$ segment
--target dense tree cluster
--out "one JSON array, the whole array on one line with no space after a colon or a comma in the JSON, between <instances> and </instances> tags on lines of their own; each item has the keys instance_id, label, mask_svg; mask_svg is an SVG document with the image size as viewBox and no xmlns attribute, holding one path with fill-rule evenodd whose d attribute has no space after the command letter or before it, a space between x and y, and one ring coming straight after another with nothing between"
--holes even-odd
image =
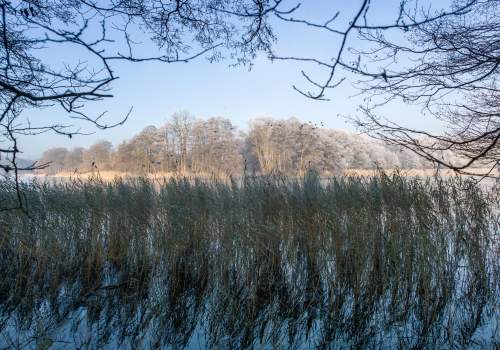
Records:
<instances>
[{"instance_id":1,"label":"dense tree cluster","mask_svg":"<svg viewBox=\"0 0 500 350\"><path fill-rule=\"evenodd\" d=\"M269 118L259 118L252 121L247 132L238 131L227 118L216 117L205 120L196 119L189 112L183 111L173 114L168 122L161 127L148 126L133 138L123 142L115 148L107 141L98 142L87 149L79 147L69 150L65 148L54 148L47 150L38 162L51 164L44 172L55 173L64 171L81 172L108 170L135 173L172 172L186 174L240 175L244 172L260 174L275 172L291 175L300 175L312 167L324 174L338 174L347 169L372 169L376 167L389 168L397 167L405 169L430 168L430 163L406 150L370 139L366 137L338 130L324 128L309 122L304 123L295 118L280 120Z\"/></svg>"}]
</instances>

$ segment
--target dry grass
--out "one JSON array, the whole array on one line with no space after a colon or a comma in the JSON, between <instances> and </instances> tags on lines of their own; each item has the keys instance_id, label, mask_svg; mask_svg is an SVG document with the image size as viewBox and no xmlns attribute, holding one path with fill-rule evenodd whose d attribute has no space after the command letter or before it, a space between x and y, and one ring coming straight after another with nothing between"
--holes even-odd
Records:
<instances>
[{"instance_id":1,"label":"dry grass","mask_svg":"<svg viewBox=\"0 0 500 350\"><path fill-rule=\"evenodd\" d=\"M107 182L111 182L118 179L137 178L141 177L152 180L177 179L187 177L210 180L215 178L220 179L229 179L229 176L221 174L190 174L175 172L159 172L144 174L138 174L126 172L104 170L97 172L61 172L54 174L45 174L41 173L32 175L31 176L40 180L52 180L56 179L67 180L87 180L98 179ZM388 173L392 173L396 171L402 176L411 177L436 177L436 169L408 169L404 170L394 169L385 169L384 171ZM365 176L370 177L377 176L381 170L373 169L347 169L343 171L343 176ZM439 171L439 176L444 177L453 177L457 174L449 169L444 169ZM495 176L500 176L500 170L493 170L490 175ZM476 169L478 173L486 173L488 169Z\"/></svg>"},{"instance_id":2,"label":"dry grass","mask_svg":"<svg viewBox=\"0 0 500 350\"><path fill-rule=\"evenodd\" d=\"M405 176L414 177L432 177L436 176L436 169L428 168L430 169L406 169L400 171L401 175ZM345 169L344 174L348 176L352 175L365 176L376 176L379 172L379 170L373 169ZM444 177L456 176L456 174L453 170L449 169L443 169L439 171L439 176ZM489 169L478 168L471 170L481 174L487 173ZM489 175L496 176L500 176L500 170L493 170ZM396 169L385 169L385 171L389 173L400 170Z\"/></svg>"},{"instance_id":3,"label":"dry grass","mask_svg":"<svg viewBox=\"0 0 500 350\"><path fill-rule=\"evenodd\" d=\"M69 181L53 184L38 181L23 185L29 203L28 214L10 212L0 213L0 344L39 347L44 344L64 348L101 348L107 346L146 348L184 348L201 334L203 348L252 348L264 346L271 348L465 348L479 344L495 347L499 334L479 331L492 319L499 301L499 269L497 257L499 249L498 193L486 193L475 185L459 178L419 178L380 174L369 179L355 176L335 178L326 183L312 172L304 178L268 177L243 178L242 183L173 178L159 183L142 177L110 181ZM14 185L5 182L0 184L0 199L7 201L14 196Z\"/></svg>"},{"instance_id":4,"label":"dry grass","mask_svg":"<svg viewBox=\"0 0 500 350\"><path fill-rule=\"evenodd\" d=\"M220 175L205 173L190 174L175 172L160 172L141 174L108 170L102 170L104 171L92 172L61 172L53 174L46 174L40 173L31 175L32 178L36 178L40 181L65 180L82 180L86 181L91 180L95 180L107 182L111 182L122 179L122 180L142 178L146 178L154 181L159 180L178 179L187 177L210 180L215 178L222 179L228 179L229 176L220 174Z\"/></svg>"}]
</instances>

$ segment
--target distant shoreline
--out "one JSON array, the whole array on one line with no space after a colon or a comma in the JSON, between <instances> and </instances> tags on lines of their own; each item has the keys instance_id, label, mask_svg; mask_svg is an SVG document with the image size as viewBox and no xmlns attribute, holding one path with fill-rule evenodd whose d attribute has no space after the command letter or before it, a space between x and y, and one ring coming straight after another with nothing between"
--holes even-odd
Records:
<instances>
[{"instance_id":1,"label":"distant shoreline","mask_svg":"<svg viewBox=\"0 0 500 350\"><path fill-rule=\"evenodd\" d=\"M136 178L145 177L151 179L166 179L188 177L192 177L208 179L216 178L219 179L229 178L229 175L216 174L163 172L147 173L141 174L130 172L125 172L106 170L98 172L62 172L51 174L42 173L34 174L24 174L24 177L30 177L40 179L72 179L87 180L93 178L97 178L106 181L112 181L121 178ZM428 177L436 175L436 169L383 169L388 175L398 170L402 175L412 177ZM341 174L333 174L321 175L321 177L328 178L335 176L373 176L378 174L380 170L374 169L347 169ZM447 177L456 175L456 173L449 169L445 169L438 172L439 175ZM500 176L500 171L492 171L491 175L496 176ZM477 169L478 172L486 170L483 169Z\"/></svg>"}]
</instances>

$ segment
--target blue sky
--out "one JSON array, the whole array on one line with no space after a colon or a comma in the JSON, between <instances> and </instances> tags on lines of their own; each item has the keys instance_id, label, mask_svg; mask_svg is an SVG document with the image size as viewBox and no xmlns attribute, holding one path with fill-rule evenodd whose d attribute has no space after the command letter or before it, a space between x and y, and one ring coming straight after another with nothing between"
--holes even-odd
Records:
<instances>
[{"instance_id":1,"label":"blue sky","mask_svg":"<svg viewBox=\"0 0 500 350\"><path fill-rule=\"evenodd\" d=\"M186 109L198 117L205 118L215 116L227 117L240 129L246 130L249 120L264 115L279 118L296 117L304 121L323 122L326 127L356 131L341 115L356 116L356 108L361 101L359 97L351 97L357 93L348 79L341 87L327 93L330 101L316 101L305 98L291 88L295 84L304 88L309 87L300 74L301 69L306 69L319 78L326 76L317 67L289 62L271 62L262 56L258 56L250 72L247 67L230 67L227 61L212 63L203 58L187 63L164 64L154 63L131 64L122 62L115 66L120 79L112 85L114 98L89 106L89 111L96 113L107 109L109 120L119 120L133 105L133 113L125 125L103 131L93 129L90 125L81 124L83 131L95 131L93 135L77 136L72 139L58 135L48 134L21 139L23 158L36 159L47 148L59 146L70 148L77 146L88 146L98 140L105 139L116 145L120 142L133 136L148 125L163 125L174 111ZM316 30L311 30L299 25L279 23L275 29L278 36L277 51L283 55L293 54L302 55L309 54L316 57L332 57L338 44L337 38ZM305 1L301 14L322 23L339 9L346 19L358 5L358 1ZM431 129L439 128L438 124L429 117L421 115L419 109L399 103L385 109L386 116L411 126L425 126ZM394 18L398 1L385 0L372 8L375 19ZM60 110L47 109L43 111L29 111L30 120L66 120ZM51 60L64 60L58 55L52 55Z\"/></svg>"}]
</instances>

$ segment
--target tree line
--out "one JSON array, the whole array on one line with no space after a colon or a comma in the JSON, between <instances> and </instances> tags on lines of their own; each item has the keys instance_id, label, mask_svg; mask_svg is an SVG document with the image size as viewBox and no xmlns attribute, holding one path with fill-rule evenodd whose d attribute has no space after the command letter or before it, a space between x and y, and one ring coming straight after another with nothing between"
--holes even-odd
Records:
<instances>
[{"instance_id":1,"label":"tree line","mask_svg":"<svg viewBox=\"0 0 500 350\"><path fill-rule=\"evenodd\" d=\"M309 169L314 169L325 175L339 174L348 169L400 168L405 169L431 168L433 164L401 147L386 144L368 137L334 129L328 129L310 122L302 122L295 118L281 120L270 118L258 118L250 122L248 132L239 131L227 118L215 117L204 120L196 118L187 111L181 111L173 114L167 123L160 127L148 126L130 140L123 141L116 148L108 141L100 141L87 148L77 147L70 150L63 147L51 148L44 152L38 164L50 163L42 172L54 174L60 172L84 172L108 170L142 174L146 173L169 172L185 174L242 175L242 173L267 174L274 172L290 175L302 175ZM442 156L451 157L451 153Z\"/></svg>"}]
</instances>

